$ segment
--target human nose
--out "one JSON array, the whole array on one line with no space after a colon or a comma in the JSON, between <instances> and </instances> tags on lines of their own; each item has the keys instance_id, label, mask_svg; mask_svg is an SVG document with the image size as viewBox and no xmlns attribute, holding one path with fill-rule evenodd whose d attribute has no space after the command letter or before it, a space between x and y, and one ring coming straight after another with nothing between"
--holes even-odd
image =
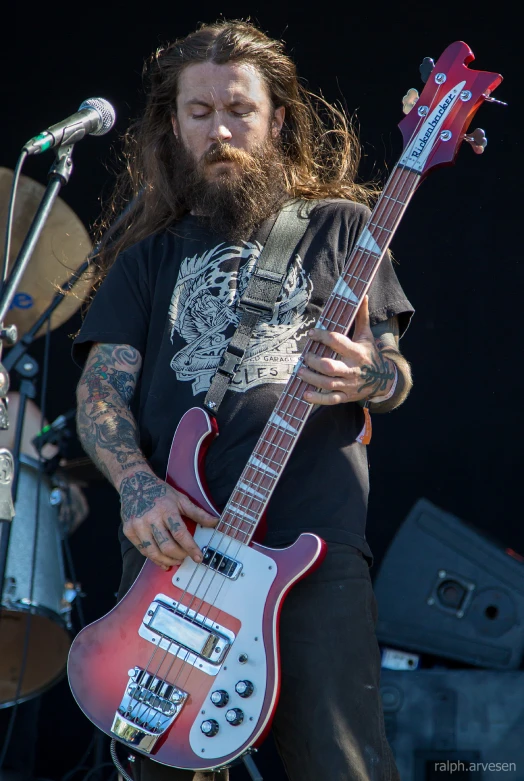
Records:
<instances>
[{"instance_id":1,"label":"human nose","mask_svg":"<svg viewBox=\"0 0 524 781\"><path fill-rule=\"evenodd\" d=\"M232 134L220 115L219 112L214 112L213 118L213 122L210 131L210 138L214 141L220 141L222 142L230 140L232 138Z\"/></svg>"}]
</instances>

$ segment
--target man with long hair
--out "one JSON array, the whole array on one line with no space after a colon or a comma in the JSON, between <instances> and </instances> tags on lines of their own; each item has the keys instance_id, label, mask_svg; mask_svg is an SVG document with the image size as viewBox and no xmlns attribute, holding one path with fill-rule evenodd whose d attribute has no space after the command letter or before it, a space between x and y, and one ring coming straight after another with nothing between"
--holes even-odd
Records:
<instances>
[{"instance_id":1,"label":"man with long hair","mask_svg":"<svg viewBox=\"0 0 524 781\"><path fill-rule=\"evenodd\" d=\"M374 631L375 605L368 569L372 558L365 536L368 480L366 447L359 438L368 404L372 412L387 412L402 403L412 386L409 366L397 347L413 311L386 256L356 317L352 338L313 328L369 215L368 204L376 192L356 182L359 144L344 114L304 90L281 43L271 39L250 23L225 21L205 26L156 52L146 69L149 82L145 112L126 134L126 167L118 182L111 209L116 213L135 196L124 230L97 258L101 283L74 346L74 358L85 367L78 389L78 430L83 446L121 495L123 572L120 598L129 590L146 557L165 570L189 557L201 562L202 554L186 527L184 517L212 527L217 520L163 481L173 433L184 412L202 403L241 315L238 306L270 228L282 205L294 198L310 203L308 228L294 252L271 320L258 321L241 365L216 415L220 433L208 451L204 473L216 507L224 507L309 337L336 351L336 361L307 353L298 374L310 387L305 399L318 407L307 423L268 505L266 545L289 546L302 531L315 532L327 542L328 554L318 570L292 589L283 605L280 634L282 675L281 694L273 725L276 743L291 781L384 781L399 778L386 738L379 691L380 655ZM142 781L193 779L192 771L172 769L141 757L132 771ZM213 773L200 773L194 779L212 778Z\"/></svg>"}]
</instances>

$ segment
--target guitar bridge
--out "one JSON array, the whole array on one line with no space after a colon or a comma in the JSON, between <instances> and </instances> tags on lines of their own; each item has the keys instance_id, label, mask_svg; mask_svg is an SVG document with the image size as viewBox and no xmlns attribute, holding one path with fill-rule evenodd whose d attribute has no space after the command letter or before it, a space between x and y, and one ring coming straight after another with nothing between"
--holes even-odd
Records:
<instances>
[{"instance_id":1,"label":"guitar bridge","mask_svg":"<svg viewBox=\"0 0 524 781\"><path fill-rule=\"evenodd\" d=\"M111 731L119 740L144 752L150 754L159 738L173 722L180 712L188 696L186 692L160 678L153 675L138 667L129 671L129 681L123 698L114 718Z\"/></svg>"}]
</instances>

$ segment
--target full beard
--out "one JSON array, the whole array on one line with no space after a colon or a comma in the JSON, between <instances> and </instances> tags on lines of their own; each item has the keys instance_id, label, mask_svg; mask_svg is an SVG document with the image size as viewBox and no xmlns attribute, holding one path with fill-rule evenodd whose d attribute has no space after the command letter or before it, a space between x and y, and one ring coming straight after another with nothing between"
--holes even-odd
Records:
<instances>
[{"instance_id":1,"label":"full beard","mask_svg":"<svg viewBox=\"0 0 524 781\"><path fill-rule=\"evenodd\" d=\"M284 171L284 157L278 144L268 139L249 153L218 141L210 147L200 161L196 161L191 153L178 141L173 185L181 202L193 213L199 215L211 231L231 241L239 241L249 239L256 227L276 211L287 198ZM221 161L231 161L217 171L212 170Z\"/></svg>"}]
</instances>

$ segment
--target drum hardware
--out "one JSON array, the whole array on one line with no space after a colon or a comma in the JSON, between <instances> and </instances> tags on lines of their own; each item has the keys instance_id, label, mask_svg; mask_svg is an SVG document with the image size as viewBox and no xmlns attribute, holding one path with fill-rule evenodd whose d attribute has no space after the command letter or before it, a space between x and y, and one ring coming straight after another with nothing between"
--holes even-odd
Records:
<instances>
[{"instance_id":1,"label":"drum hardware","mask_svg":"<svg viewBox=\"0 0 524 781\"><path fill-rule=\"evenodd\" d=\"M74 265L75 253L85 258L91 247L87 232L68 206L58 198L59 190L70 178L72 144L58 148L46 189L26 177L19 179L16 207L11 215L14 228L9 235L16 260L11 264L11 256L4 259L8 275L0 294L0 328L5 341L11 343L11 351L0 370L3 395L9 390L9 370L15 369L21 378L19 406L13 452L5 451L0 458L0 643L0 708L22 701L42 692L64 674L70 640L69 634L71 602L65 599L66 590L57 507L43 499L52 489L49 479L38 465L25 464L20 449L26 401L36 395L34 379L38 372L38 364L24 352L47 323L47 333L69 318L85 297L91 285L89 280L82 280L83 296L71 297L61 311L63 321L50 318L65 294L52 306L47 306L47 300ZM22 338L23 349L15 350L13 329L2 328L7 315L13 325L24 331L37 324L38 331L30 332ZM3 168L0 172L0 192L9 190L11 174ZM23 160L21 156L14 175L18 177ZM3 423L7 428L7 405L3 404L5 412ZM4 590L4 576L8 577L8 595ZM24 489L18 493L19 481ZM16 508L16 521L11 523Z\"/></svg>"},{"instance_id":2,"label":"drum hardware","mask_svg":"<svg viewBox=\"0 0 524 781\"><path fill-rule=\"evenodd\" d=\"M58 189L70 178L72 145L57 148L55 162L50 171L50 182L43 195L41 185L25 177L18 181L25 196L25 204L19 200L18 209L14 209L14 230L19 233L12 242L17 261L9 269L9 276L0 294L0 361L3 346L11 348L0 366L0 428L8 428L7 394L9 387L9 373L24 356L35 338L61 325L78 309L88 294L92 284L87 272L101 245L92 249L87 233L74 213L57 197ZM22 693L22 678L27 670L35 678L35 671L31 672L31 649L27 646L31 627L44 621L46 607L25 605L25 613L20 610L12 617L7 607L2 610L4 601L13 605L20 585L13 576L6 573L9 540L11 535L12 497L16 495L17 483L22 466L13 471L13 481L4 492L6 510L0 512L0 640L4 626L18 622L21 628L17 640L22 640L23 649L18 681L13 684L15 695L11 703L0 701L0 708L14 705L10 725L0 752L0 769L4 761L11 733L17 703L39 692ZM79 584L65 581L57 610L50 610L53 627L61 620L67 629L73 601L84 595ZM0 232L5 218L4 206L13 174L7 169L0 169ZM123 225L126 217L137 203L137 195L104 234L102 241L106 244ZM45 636L43 647L45 651L58 638ZM14 447L13 464L18 464L21 449ZM20 434L24 409L22 403L18 420ZM18 178L23 162L20 157L14 176ZM17 322L24 335L17 343ZM71 572L73 567L67 544L64 540ZM9 310L10 325L4 328L4 321ZM76 257L81 254L83 262L71 273L77 265ZM7 268L12 253L7 253L4 272ZM78 615L83 626L81 606L78 602ZM52 473L57 468L55 463L47 465ZM0 482L0 510L2 510L2 486ZM34 258L31 267L27 266L30 255ZM23 245L18 239L27 232ZM49 504L48 508L56 513L57 507ZM17 436L15 442L19 447L21 437ZM68 295L76 285L75 295ZM31 227L26 230L34 213ZM58 316L54 314L62 303ZM95 745L100 742L94 734ZM42 194L40 205L36 202ZM33 614L38 609L41 615ZM0 651L0 666L3 657Z\"/></svg>"},{"instance_id":3,"label":"drum hardware","mask_svg":"<svg viewBox=\"0 0 524 781\"><path fill-rule=\"evenodd\" d=\"M13 463L19 463L21 434L26 398L35 398L36 392L33 381L38 372L37 363L26 353L34 340L47 330L56 328L68 319L80 306L89 292L92 282L87 272L102 243L92 249L87 232L72 210L56 194L58 187L56 183L52 191L26 177L20 177L18 206L15 210L13 248L21 247L16 263L8 268L11 274L0 298L0 313L3 317L9 309L9 317L25 332L18 342L16 324L3 328L0 319L0 337L10 348L0 365L0 427L4 408L7 428L7 404L3 401L9 389L9 372L15 369L22 378ZM35 581L44 580L44 590L52 592L34 597L27 593L20 596L21 584L6 570L8 541L12 530L0 522L0 641L4 625L24 624L24 631L35 630L38 645L54 643L62 664L55 663L55 667L64 666L70 643L68 631L71 627L71 610L76 598L84 596L80 584L65 580L61 558L45 571L35 575ZM68 477L68 464L61 464L58 456L38 465L39 471L24 479L31 481L36 473L43 481L45 493L49 493L47 502L41 497L41 512L52 515L55 520L65 497L52 492L60 488L47 482L59 465ZM23 690L13 690L13 683L7 697L0 694L0 708L36 695L53 684L57 678L45 670L31 670L31 647L26 666L33 679L41 678ZM0 230L5 219L3 207L13 175L12 171L0 168ZM104 235L101 242L107 243L123 225L127 215L137 205L135 197ZM88 459L80 459L83 480L100 476ZM22 244L22 236L36 210L29 234ZM81 255L84 262L63 281ZM51 170L51 176L56 178L56 169L60 167L60 156L57 152L57 163ZM16 289L11 280L16 272L20 287ZM46 624L52 635L51 639L45 635L42 624ZM5 495L16 496L17 483ZM1 511L2 468L0 460L0 507ZM47 209L47 222L42 231L43 212ZM67 438L68 430L63 428L57 434ZM79 463L74 462L69 476L75 478L74 469ZM1 660L3 656L0 650L0 691L2 684ZM14 474L15 481L25 467L20 467ZM26 266L30 253L32 257L31 266ZM78 602L79 616L82 624L81 606ZM44 567L44 556L37 566ZM62 528L55 537L60 541ZM20 270L21 258L26 265ZM23 636L13 638L13 644ZM40 238L35 246L36 233ZM75 287L75 295L68 295ZM60 304L60 313L54 315Z\"/></svg>"}]
</instances>

